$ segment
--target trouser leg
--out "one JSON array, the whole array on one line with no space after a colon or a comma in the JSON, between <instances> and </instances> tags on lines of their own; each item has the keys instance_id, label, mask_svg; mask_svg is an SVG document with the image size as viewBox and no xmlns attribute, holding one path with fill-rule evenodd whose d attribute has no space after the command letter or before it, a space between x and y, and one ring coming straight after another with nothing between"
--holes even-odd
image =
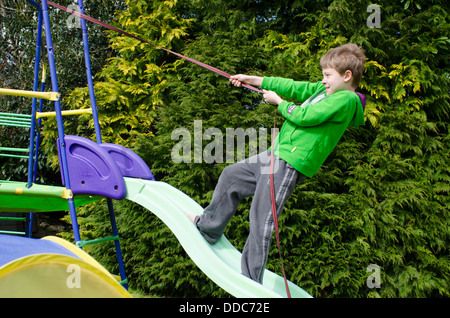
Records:
<instances>
[{"instance_id":1,"label":"trouser leg","mask_svg":"<svg viewBox=\"0 0 450 318\"><path fill-rule=\"evenodd\" d=\"M241 265L243 274L258 282L262 282L264 269L267 260L273 228L273 222L270 191L270 153L268 151L226 167L220 177L212 198L210 205L206 207L203 214L195 218L195 224L207 241L213 244L220 238L242 199L249 196L254 195L250 211L250 232L243 251ZM280 215L284 204L292 193L299 178L305 178L289 164L275 156L274 167L274 187L276 198L277 213Z\"/></svg>"},{"instance_id":2,"label":"trouser leg","mask_svg":"<svg viewBox=\"0 0 450 318\"><path fill-rule=\"evenodd\" d=\"M270 248L272 235L274 228L272 205L270 191L270 174L261 174L261 175L256 187L250 211L250 231L242 253L241 265L242 273L246 276L262 284L265 266ZM274 185L276 208L278 217L280 216L284 205L286 201L292 194L298 181L304 178L303 174L298 173L295 169L283 160L275 156L275 161L278 167L274 173Z\"/></svg>"},{"instance_id":3,"label":"trouser leg","mask_svg":"<svg viewBox=\"0 0 450 318\"><path fill-rule=\"evenodd\" d=\"M257 155L229 166L224 169L217 183L211 202L204 210L203 214L196 217L194 222L199 230L207 241L213 244L220 238L231 218L234 214L241 200L246 197L253 195L257 182L255 170L260 170L256 167L258 160Z\"/></svg>"}]
</instances>

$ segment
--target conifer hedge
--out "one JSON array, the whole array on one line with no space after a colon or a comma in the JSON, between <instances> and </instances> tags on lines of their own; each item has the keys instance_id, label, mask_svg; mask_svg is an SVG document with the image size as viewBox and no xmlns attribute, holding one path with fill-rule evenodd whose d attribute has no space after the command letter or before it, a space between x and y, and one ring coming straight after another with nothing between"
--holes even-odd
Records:
<instances>
[{"instance_id":1,"label":"conifer hedge","mask_svg":"<svg viewBox=\"0 0 450 318\"><path fill-rule=\"evenodd\" d=\"M158 44L229 72L288 77L300 80L321 81L320 57L331 48L349 42L359 43L366 51L367 61L360 91L367 96L366 125L349 129L317 175L299 185L287 203L280 221L282 251L288 277L315 297L448 297L450 271L449 252L449 127L448 2L436 0L377 1L381 14L379 27L367 22L376 18L368 8L370 1L323 0L251 1L218 0L210 1L182 0L152 1L126 1L127 9L117 13L114 21L118 26ZM202 131L213 127L225 134L227 128L253 129L267 132L265 141L269 142L274 110L272 106L262 103L259 94L232 87L224 78L149 46L110 32L110 42L115 54L95 78L104 142L115 142L134 149L149 164L158 180L167 182L186 193L204 207L208 204L219 175L228 162L194 162L194 152L188 162L175 163L170 152L179 141L172 138L172 131L185 127L193 137L195 121L202 121ZM130 287L158 296L225 297L230 296L208 279L187 256L170 230L148 211L130 202L115 202ZM108 235L107 213L104 203L80 209L80 223L85 238ZM251 200L244 200L224 234L241 250L248 234L248 211ZM113 272L117 270L112 244L86 248ZM89 101L86 88L77 88L67 98L80 107L88 107ZM280 264L274 243L266 268L280 273ZM86 120L77 132L91 135L93 122ZM381 274L378 287L373 285L373 267ZM283 119L278 116L277 126L281 127ZM205 139L203 148L212 141Z\"/></svg>"}]
</instances>

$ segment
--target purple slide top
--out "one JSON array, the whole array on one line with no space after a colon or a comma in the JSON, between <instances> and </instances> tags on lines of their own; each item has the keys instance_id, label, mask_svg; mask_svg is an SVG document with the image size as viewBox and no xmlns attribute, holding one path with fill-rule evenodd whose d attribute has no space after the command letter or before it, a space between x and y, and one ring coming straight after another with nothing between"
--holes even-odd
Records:
<instances>
[{"instance_id":1,"label":"purple slide top","mask_svg":"<svg viewBox=\"0 0 450 318\"><path fill-rule=\"evenodd\" d=\"M121 172L115 161L105 149L98 144L88 139L78 136L66 135L64 139L68 166L68 171L71 189L74 194L84 194L99 195L118 200L123 199L126 195L126 186Z\"/></svg>"},{"instance_id":2,"label":"purple slide top","mask_svg":"<svg viewBox=\"0 0 450 318\"><path fill-rule=\"evenodd\" d=\"M141 178L151 180L155 181L155 179L150 169L141 157L129 149L125 147L116 144L108 143L103 143L99 145L107 151L116 163L122 173L123 177L130 177Z\"/></svg>"}]
</instances>

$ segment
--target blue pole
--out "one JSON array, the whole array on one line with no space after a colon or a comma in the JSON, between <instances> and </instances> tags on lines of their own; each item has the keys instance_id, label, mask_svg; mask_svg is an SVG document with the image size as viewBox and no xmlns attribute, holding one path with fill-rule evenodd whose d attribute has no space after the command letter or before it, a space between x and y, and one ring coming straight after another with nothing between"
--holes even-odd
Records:
<instances>
[{"instance_id":1,"label":"blue pole","mask_svg":"<svg viewBox=\"0 0 450 318\"><path fill-rule=\"evenodd\" d=\"M97 143L102 143L101 131L100 128L97 109L96 100L94 90L93 79L91 69L90 55L89 48L88 40L87 27L85 19L80 18L81 22L82 33L85 61L86 72L91 104L93 118L96 136ZM84 14L84 6L82 0L78 0L78 4L79 8L81 14Z\"/></svg>"},{"instance_id":2,"label":"blue pole","mask_svg":"<svg viewBox=\"0 0 450 318\"><path fill-rule=\"evenodd\" d=\"M102 143L101 132L98 117L97 107L96 102L92 75L91 68L89 46L88 40L87 27L85 19L80 19L81 24L84 50L86 72L91 104L92 111L97 143ZM119 268L122 281L126 281L126 275L123 260L120 244L120 241L118 239L114 240L114 241ZM118 231L114 213L112 199L107 198L107 202L112 230L114 236L118 236ZM78 0L78 4L79 8L81 14L84 14L84 6L82 0ZM123 286L128 290L128 285L124 282Z\"/></svg>"},{"instance_id":3,"label":"blue pole","mask_svg":"<svg viewBox=\"0 0 450 318\"><path fill-rule=\"evenodd\" d=\"M35 123L36 113L37 98L32 98L32 118L30 130L29 156L28 165L28 175L27 186L29 189L36 178L37 161L37 144L36 147L36 153L34 159L36 162L33 162L34 146L35 145L36 131ZM41 8L39 4L32 0L26 0L37 9L38 15L37 37L36 42L36 48L35 61L34 76L33 91L38 91L39 74L40 60L41 56L40 55L42 47L42 21L43 17ZM27 237L31 237L32 233L33 213L29 212L26 218L26 227L25 232Z\"/></svg>"},{"instance_id":4,"label":"blue pole","mask_svg":"<svg viewBox=\"0 0 450 318\"><path fill-rule=\"evenodd\" d=\"M38 12L37 42L36 49L36 56L35 67L34 76L35 74L33 89L35 91L37 91L38 82L39 78L39 65L36 65L38 60L40 64L40 53L42 50L42 23L43 17L42 10L39 4L32 0L26 0L34 6L35 6ZM36 181L36 175L38 166L37 162L38 160L40 137L39 131L37 131L35 145L34 162L32 178L31 183L29 175L28 182L28 187ZM37 99L33 98L32 115L32 125L35 125L34 121L35 121L37 107L36 106ZM43 92L45 87L45 80L43 77L41 87L41 92ZM40 106L39 111L42 112L43 101L42 97L39 102ZM38 130L41 126L41 119L38 119ZM30 151L32 147L30 140ZM32 159L32 155L30 153L30 159Z\"/></svg>"},{"instance_id":5,"label":"blue pole","mask_svg":"<svg viewBox=\"0 0 450 318\"><path fill-rule=\"evenodd\" d=\"M59 93L59 90L55 62L53 45L51 33L51 27L49 17L47 0L42 0L42 7L46 39L50 73L51 77L52 89L55 92ZM58 132L59 139L58 139L60 154L61 166L63 170L64 179L64 183L67 190L71 190L69 176L68 172L66 151L64 139L65 135L64 131L63 120L61 112L61 105L60 100L54 102L55 108ZM74 234L74 238L77 243L80 239L79 229L74 201L73 197L67 199L68 200L70 215Z\"/></svg>"},{"instance_id":6,"label":"blue pole","mask_svg":"<svg viewBox=\"0 0 450 318\"><path fill-rule=\"evenodd\" d=\"M40 61L40 57L42 42L41 34L42 30L42 12L39 5L33 0L27 1L37 8L38 12L38 18L37 37L36 46L35 61L34 76L33 91L38 91L39 73ZM37 98L34 97L32 100L32 118L30 132L29 154L28 169L28 174L27 187L30 188L32 184L34 166L33 162L34 148L35 130L36 130L35 124L36 112Z\"/></svg>"},{"instance_id":7,"label":"blue pole","mask_svg":"<svg viewBox=\"0 0 450 318\"><path fill-rule=\"evenodd\" d=\"M38 128L36 136L36 141L35 143L36 147L35 152L34 173L33 178L33 182L36 182L36 174L38 167L39 150L40 142L40 131L42 124L42 118L38 118ZM43 92L45 88L45 73L43 69L41 88L41 92ZM40 99L39 109L39 113L43 111L43 104L44 100Z\"/></svg>"}]
</instances>

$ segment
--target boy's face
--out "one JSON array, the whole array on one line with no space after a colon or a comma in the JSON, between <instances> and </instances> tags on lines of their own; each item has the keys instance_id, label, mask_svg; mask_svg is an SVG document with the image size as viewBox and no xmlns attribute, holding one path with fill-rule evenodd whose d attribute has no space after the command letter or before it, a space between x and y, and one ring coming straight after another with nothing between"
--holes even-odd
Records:
<instances>
[{"instance_id":1,"label":"boy's face","mask_svg":"<svg viewBox=\"0 0 450 318\"><path fill-rule=\"evenodd\" d=\"M325 68L322 70L323 78L322 82L326 89L325 91L328 96L339 91L344 90L350 90L354 91L354 89L351 85L351 81L352 73L348 70L342 75L333 68Z\"/></svg>"}]
</instances>

